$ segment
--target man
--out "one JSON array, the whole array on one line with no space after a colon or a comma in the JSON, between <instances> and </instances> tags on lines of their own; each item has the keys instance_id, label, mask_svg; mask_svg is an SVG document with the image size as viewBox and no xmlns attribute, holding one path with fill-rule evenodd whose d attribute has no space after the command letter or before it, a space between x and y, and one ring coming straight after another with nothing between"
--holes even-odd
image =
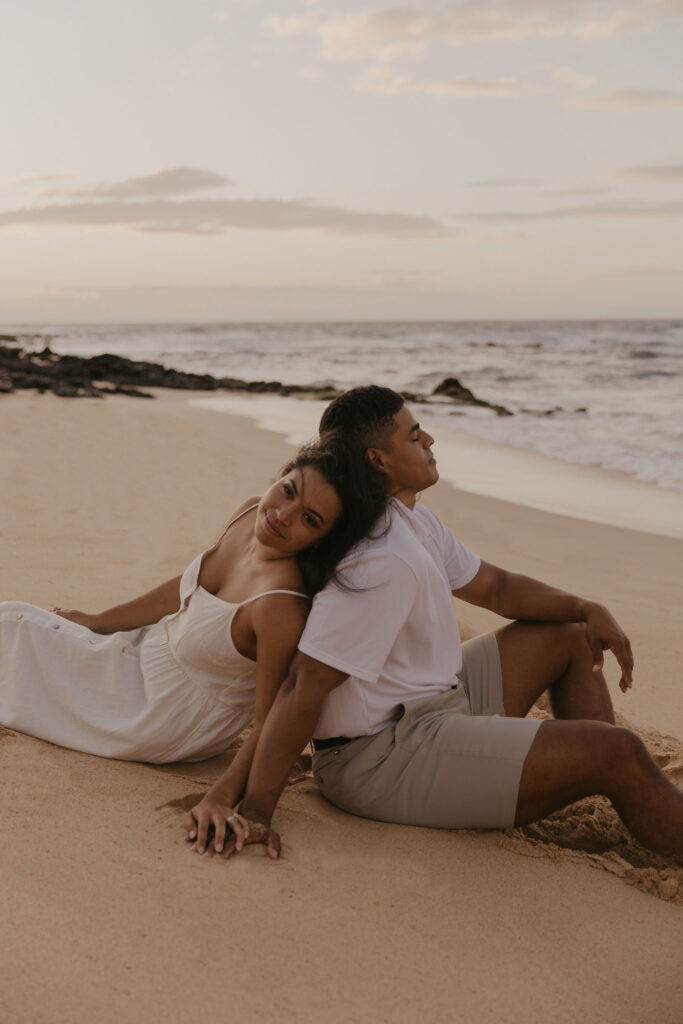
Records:
<instances>
[{"instance_id":1,"label":"man","mask_svg":"<svg viewBox=\"0 0 683 1024\"><path fill-rule=\"evenodd\" d=\"M645 845L663 852L683 853L683 795L662 775L637 735L614 725L613 709L602 672L603 650L611 650L621 666L621 690L631 687L633 662L629 641L606 608L481 561L452 535L435 514L417 504L418 494L438 480L432 437L421 428L398 393L373 386L351 390L334 401L322 416L321 434L338 431L363 449L370 460L389 478L392 496L386 520L341 563L341 583L331 583L316 597L294 661L260 736L240 814L232 816L225 856L249 842L265 842L272 857L278 857L281 842L269 822L294 760L312 736L314 775L325 797L357 815L395 822L440 827L503 827L527 823L588 795L608 795L624 822ZM451 594L516 621L461 646ZM542 721L524 718L538 697L547 690L556 720ZM201 824L196 847L204 852L208 831ZM223 851L223 828L208 848Z\"/></svg>"}]
</instances>

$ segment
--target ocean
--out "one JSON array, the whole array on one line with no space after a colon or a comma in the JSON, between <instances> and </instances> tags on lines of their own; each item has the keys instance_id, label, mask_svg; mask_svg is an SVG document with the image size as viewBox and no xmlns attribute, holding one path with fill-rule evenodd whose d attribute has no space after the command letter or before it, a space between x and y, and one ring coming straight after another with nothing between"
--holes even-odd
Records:
<instances>
[{"instance_id":1,"label":"ocean","mask_svg":"<svg viewBox=\"0 0 683 1024\"><path fill-rule=\"evenodd\" d=\"M7 326L4 331L38 336L32 344L48 343L57 353L87 355L108 352L158 362L181 369L256 380L345 388L371 382L428 395L444 377L455 376L479 398L507 407L514 415L501 417L487 409L429 404L429 417L487 441L533 450L565 461L623 471L640 480L683 493L683 321L649 321L330 323L129 324ZM298 400L292 398L278 404L281 409Z\"/></svg>"}]
</instances>

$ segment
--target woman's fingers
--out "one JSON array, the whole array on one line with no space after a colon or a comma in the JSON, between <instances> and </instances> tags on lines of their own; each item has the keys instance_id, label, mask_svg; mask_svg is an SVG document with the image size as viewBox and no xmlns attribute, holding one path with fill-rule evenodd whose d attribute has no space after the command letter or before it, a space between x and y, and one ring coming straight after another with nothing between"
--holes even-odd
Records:
<instances>
[{"instance_id":1,"label":"woman's fingers","mask_svg":"<svg viewBox=\"0 0 683 1024\"><path fill-rule=\"evenodd\" d=\"M207 812L203 811L197 816L197 831L196 850L200 855L204 853L206 849L211 821Z\"/></svg>"},{"instance_id":2,"label":"woman's fingers","mask_svg":"<svg viewBox=\"0 0 683 1024\"><path fill-rule=\"evenodd\" d=\"M196 823L195 818L192 812L188 812L185 816L184 825L186 832L186 841L193 841L196 839L197 835Z\"/></svg>"},{"instance_id":3,"label":"woman's fingers","mask_svg":"<svg viewBox=\"0 0 683 1024\"><path fill-rule=\"evenodd\" d=\"M70 621L74 621L78 624L82 624L87 617L86 614L77 610L64 609L56 607L52 609L54 613Z\"/></svg>"},{"instance_id":4,"label":"woman's fingers","mask_svg":"<svg viewBox=\"0 0 683 1024\"><path fill-rule=\"evenodd\" d=\"M215 832L213 842L216 852L221 853L223 849L225 839L227 822L224 814L215 814L213 818L213 823Z\"/></svg>"},{"instance_id":5,"label":"woman's fingers","mask_svg":"<svg viewBox=\"0 0 683 1024\"><path fill-rule=\"evenodd\" d=\"M241 849L243 844L248 841L250 833L249 821L226 805L219 809L202 808L200 804L185 816L184 824L187 840L194 843L193 849L201 855L207 854L212 857L214 853L224 853L227 840L230 845L230 853L236 848Z\"/></svg>"}]
</instances>

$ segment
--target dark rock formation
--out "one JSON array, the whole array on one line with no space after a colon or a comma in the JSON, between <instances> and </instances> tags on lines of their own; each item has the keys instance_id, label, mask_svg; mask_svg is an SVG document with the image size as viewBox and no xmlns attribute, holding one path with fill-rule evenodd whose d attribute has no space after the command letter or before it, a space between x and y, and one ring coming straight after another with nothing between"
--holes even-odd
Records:
<instances>
[{"instance_id":1,"label":"dark rock formation","mask_svg":"<svg viewBox=\"0 0 683 1024\"><path fill-rule=\"evenodd\" d=\"M481 399L476 398L470 389L466 388L456 377L447 377L433 390L433 395L438 396L445 396L451 399L455 404L476 406L488 408L494 411L498 416L508 416L513 415L511 411L501 405L493 404Z\"/></svg>"},{"instance_id":2,"label":"dark rock formation","mask_svg":"<svg viewBox=\"0 0 683 1024\"><path fill-rule=\"evenodd\" d=\"M278 381L247 381L232 377L218 378L208 374L199 374L175 370L156 363L135 360L109 353L88 357L56 354L46 345L39 351L27 351L21 344L26 341L45 340L31 336L2 335L0 347L0 394L26 389L36 389L41 393L50 392L63 397L103 397L110 394L121 394L133 397L152 398L143 388L164 388L288 395L296 394L327 401L334 399L341 392L330 385L310 386L283 384ZM454 377L448 377L435 389L432 396L404 392L403 397L410 402L429 403L435 397L448 399L456 405L470 405L488 408L500 415L513 415L508 409L477 398Z\"/></svg>"},{"instance_id":3,"label":"dark rock formation","mask_svg":"<svg viewBox=\"0 0 683 1024\"><path fill-rule=\"evenodd\" d=\"M154 397L140 389L147 387L202 390L225 390L288 395L312 390L296 385L284 385L277 381L263 381L249 382L233 378L217 378L209 374L196 374L168 368L156 363L134 360L108 353L87 358L69 355L59 355L46 346L39 352L27 352L24 348L0 345L0 392L8 393L20 389L35 389L42 393L48 391L63 397L100 396L116 393L137 397ZM16 338L7 335L4 340L16 342Z\"/></svg>"}]
</instances>

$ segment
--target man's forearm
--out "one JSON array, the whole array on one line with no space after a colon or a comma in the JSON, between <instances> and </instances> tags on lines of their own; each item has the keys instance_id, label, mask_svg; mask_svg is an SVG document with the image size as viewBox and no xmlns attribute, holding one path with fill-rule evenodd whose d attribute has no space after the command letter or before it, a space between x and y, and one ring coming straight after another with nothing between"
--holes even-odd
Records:
<instances>
[{"instance_id":1,"label":"man's forearm","mask_svg":"<svg viewBox=\"0 0 683 1024\"><path fill-rule=\"evenodd\" d=\"M236 806L240 801L244 794L251 765L260 734L260 726L255 726L245 740L228 768L210 788L206 793L212 797L217 797L223 800L228 804Z\"/></svg>"},{"instance_id":2,"label":"man's forearm","mask_svg":"<svg viewBox=\"0 0 683 1024\"><path fill-rule=\"evenodd\" d=\"M240 810L245 817L269 823L278 800L293 765L301 751L313 735L325 694L317 695L305 695L288 680L282 687L264 724L253 760L245 794Z\"/></svg>"},{"instance_id":3,"label":"man's forearm","mask_svg":"<svg viewBox=\"0 0 683 1024\"><path fill-rule=\"evenodd\" d=\"M496 595L493 610L505 618L527 620L563 622L578 622L585 621L592 602L550 586L531 578L518 574L506 573L503 582Z\"/></svg>"}]
</instances>

